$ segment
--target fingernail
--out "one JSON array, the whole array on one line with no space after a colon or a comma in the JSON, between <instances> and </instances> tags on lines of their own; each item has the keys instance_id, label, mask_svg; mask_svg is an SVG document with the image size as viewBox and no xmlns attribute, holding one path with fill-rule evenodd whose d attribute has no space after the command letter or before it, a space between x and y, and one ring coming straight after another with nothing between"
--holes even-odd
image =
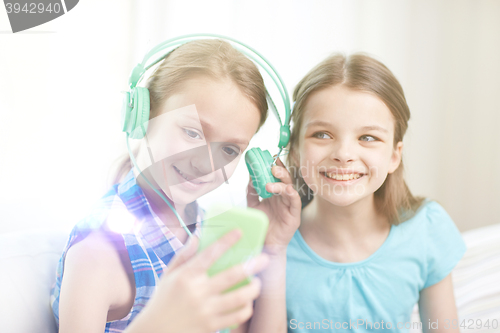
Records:
<instances>
[{"instance_id":1,"label":"fingernail","mask_svg":"<svg viewBox=\"0 0 500 333\"><path fill-rule=\"evenodd\" d=\"M230 237L232 240L236 240L240 238L242 233L240 229L233 229L230 233Z\"/></svg>"}]
</instances>

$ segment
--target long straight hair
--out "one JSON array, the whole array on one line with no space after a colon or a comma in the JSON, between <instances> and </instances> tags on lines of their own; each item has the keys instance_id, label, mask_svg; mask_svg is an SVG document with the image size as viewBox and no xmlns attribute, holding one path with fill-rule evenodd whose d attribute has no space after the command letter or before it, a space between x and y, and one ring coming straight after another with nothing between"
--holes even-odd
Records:
<instances>
[{"instance_id":1,"label":"long straight hair","mask_svg":"<svg viewBox=\"0 0 500 333\"><path fill-rule=\"evenodd\" d=\"M406 101L402 87L391 71L380 62L365 54L358 53L347 57L342 54L335 54L325 59L310 71L295 87L293 98L295 102L292 115L292 119L294 126L291 133L289 151L287 162L295 170L300 170L298 163L298 150L300 139L300 132L304 116L306 103L310 95L314 92L337 85L341 85L351 89L370 93L381 99L390 110L395 120L394 148L402 140L407 129L410 116L410 111ZM424 198L413 196L403 177L404 168L402 159L399 167L392 173L387 175L386 179L382 185L374 194L377 209L387 217L390 223L397 224L413 216L422 203ZM304 207L312 200L313 194L310 188L305 183L300 173L293 173L292 177L296 188L299 192Z\"/></svg>"}]
</instances>

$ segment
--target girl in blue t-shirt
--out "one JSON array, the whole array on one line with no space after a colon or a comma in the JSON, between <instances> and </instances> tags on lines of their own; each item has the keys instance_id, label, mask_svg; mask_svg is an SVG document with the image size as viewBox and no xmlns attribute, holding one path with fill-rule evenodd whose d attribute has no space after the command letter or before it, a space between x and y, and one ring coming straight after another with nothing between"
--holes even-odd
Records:
<instances>
[{"instance_id":1,"label":"girl in blue t-shirt","mask_svg":"<svg viewBox=\"0 0 500 333\"><path fill-rule=\"evenodd\" d=\"M422 325L424 332L433 329L437 332L458 332L457 315L450 272L462 257L466 249L460 234L447 213L437 202L413 196L404 180L402 159L403 137L407 129L410 112L401 86L390 70L377 60L362 54L348 56L340 55L330 56L315 67L299 82L294 91L293 129L288 158L292 180L302 200L303 207L300 227L295 233L287 249L286 284L287 332L317 332L332 331L359 332L377 330L400 332ZM418 301L421 323L410 323L412 310Z\"/></svg>"}]
</instances>

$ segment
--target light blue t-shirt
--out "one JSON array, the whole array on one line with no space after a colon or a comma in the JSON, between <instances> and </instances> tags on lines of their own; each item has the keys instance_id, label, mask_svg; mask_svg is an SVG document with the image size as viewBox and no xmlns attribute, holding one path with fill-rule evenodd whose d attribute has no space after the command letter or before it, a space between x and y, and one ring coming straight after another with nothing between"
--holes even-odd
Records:
<instances>
[{"instance_id":1,"label":"light blue t-shirt","mask_svg":"<svg viewBox=\"0 0 500 333\"><path fill-rule=\"evenodd\" d=\"M370 332L374 331L395 332L408 332L412 311L419 298L419 291L440 281L450 273L465 253L466 246L459 232L450 217L440 205L433 201L426 201L413 218L391 228L388 237L378 250L365 260L351 263L337 263L323 259L310 248L297 230L287 249L287 267L286 286L287 320L288 332Z\"/></svg>"}]
</instances>

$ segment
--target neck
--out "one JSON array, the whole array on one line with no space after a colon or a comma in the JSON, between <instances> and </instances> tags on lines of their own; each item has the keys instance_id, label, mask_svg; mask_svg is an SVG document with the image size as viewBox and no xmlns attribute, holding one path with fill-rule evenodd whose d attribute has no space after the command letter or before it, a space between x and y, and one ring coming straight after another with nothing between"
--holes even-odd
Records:
<instances>
[{"instance_id":1,"label":"neck","mask_svg":"<svg viewBox=\"0 0 500 333\"><path fill-rule=\"evenodd\" d=\"M177 229L182 229L180 222L172 210L169 206L151 187L144 179L141 175L136 175L137 183L141 188L147 199L153 211L168 228L173 231ZM162 193L169 202L172 207L174 207L178 214L186 224L186 205L175 204L166 194ZM143 174L147 177L150 183L155 186L155 185L150 179L147 174L143 172ZM156 191L163 192L161 188L157 187L156 186Z\"/></svg>"},{"instance_id":2,"label":"neck","mask_svg":"<svg viewBox=\"0 0 500 333\"><path fill-rule=\"evenodd\" d=\"M305 233L327 244L335 243L342 244L360 240L366 237L388 229L390 225L385 217L379 213L377 211L373 194L346 206L338 206L331 203L316 195L307 207L305 207L302 214L302 221L300 229L301 233Z\"/></svg>"}]
</instances>

